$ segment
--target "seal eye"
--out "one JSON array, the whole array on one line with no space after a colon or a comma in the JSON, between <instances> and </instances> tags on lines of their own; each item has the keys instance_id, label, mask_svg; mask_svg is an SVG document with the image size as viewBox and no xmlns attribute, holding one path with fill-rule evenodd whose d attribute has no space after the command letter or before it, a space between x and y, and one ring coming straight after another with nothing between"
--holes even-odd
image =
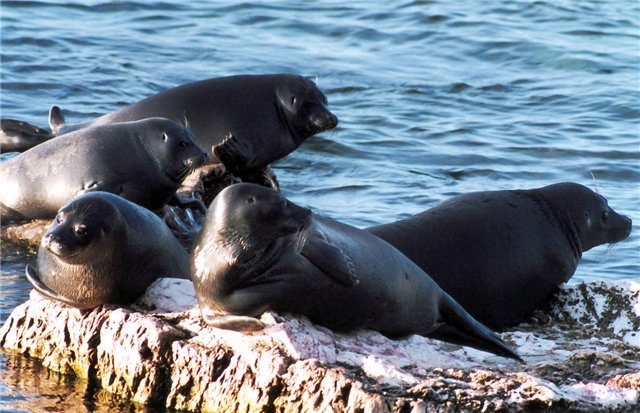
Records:
<instances>
[{"instance_id":1,"label":"seal eye","mask_svg":"<svg viewBox=\"0 0 640 413\"><path fill-rule=\"evenodd\" d=\"M292 96L291 99L291 105L295 105L297 102L297 100L296 96Z\"/></svg>"},{"instance_id":2,"label":"seal eye","mask_svg":"<svg viewBox=\"0 0 640 413\"><path fill-rule=\"evenodd\" d=\"M163 142L166 142L168 139L168 135L165 133L163 133Z\"/></svg>"},{"instance_id":3,"label":"seal eye","mask_svg":"<svg viewBox=\"0 0 640 413\"><path fill-rule=\"evenodd\" d=\"M605 222L609 219L609 213L610 212L606 211L604 212L603 212L601 217L602 221L606 221Z\"/></svg>"},{"instance_id":4,"label":"seal eye","mask_svg":"<svg viewBox=\"0 0 640 413\"><path fill-rule=\"evenodd\" d=\"M251 196L252 197L247 198L247 202L248 204L252 204L255 203L256 200L255 197Z\"/></svg>"},{"instance_id":5,"label":"seal eye","mask_svg":"<svg viewBox=\"0 0 640 413\"><path fill-rule=\"evenodd\" d=\"M63 221L63 219L62 214L57 214L59 215L56 215L55 221L57 224L61 224Z\"/></svg>"},{"instance_id":6,"label":"seal eye","mask_svg":"<svg viewBox=\"0 0 640 413\"><path fill-rule=\"evenodd\" d=\"M74 227L74 232L77 236L81 237L83 237L87 234L87 230L86 227L82 225L77 225L79 226Z\"/></svg>"}]
</instances>

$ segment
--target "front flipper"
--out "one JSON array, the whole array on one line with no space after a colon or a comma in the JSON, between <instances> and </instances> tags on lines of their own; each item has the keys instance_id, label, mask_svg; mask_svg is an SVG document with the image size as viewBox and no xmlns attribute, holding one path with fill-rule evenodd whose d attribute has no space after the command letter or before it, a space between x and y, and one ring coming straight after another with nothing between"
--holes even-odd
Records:
<instances>
[{"instance_id":1,"label":"front flipper","mask_svg":"<svg viewBox=\"0 0 640 413\"><path fill-rule=\"evenodd\" d=\"M213 153L218 160L223 163L228 170L235 174L252 168L251 150L243 141L238 139L233 134L228 133L219 144L213 145L212 150Z\"/></svg>"},{"instance_id":2,"label":"front flipper","mask_svg":"<svg viewBox=\"0 0 640 413\"><path fill-rule=\"evenodd\" d=\"M254 170L247 171L240 174L237 176L244 182L255 183L272 189L276 191L280 191L280 186L276 176L269 166L264 166L264 167Z\"/></svg>"},{"instance_id":3,"label":"front flipper","mask_svg":"<svg viewBox=\"0 0 640 413\"><path fill-rule=\"evenodd\" d=\"M113 185L107 182L103 181L91 181L85 183L83 188L76 193L75 197L91 192L101 191L106 192L112 193L117 195L121 195L125 187L121 184L117 185Z\"/></svg>"},{"instance_id":4,"label":"front flipper","mask_svg":"<svg viewBox=\"0 0 640 413\"><path fill-rule=\"evenodd\" d=\"M338 248L332 245L320 234L314 234L306 242L300 254L308 259L314 265L320 269L321 271L340 283L350 287L358 284L359 280L356 273L355 267L349 257Z\"/></svg>"},{"instance_id":5,"label":"front flipper","mask_svg":"<svg viewBox=\"0 0 640 413\"><path fill-rule=\"evenodd\" d=\"M25 274L27 279L31 284L36 291L45 297L51 300L60 302L69 306L80 309L89 309L90 307L83 306L64 297L58 294L50 289L45 285L42 282L39 278L37 271L34 267L29 264L26 265Z\"/></svg>"},{"instance_id":6,"label":"front flipper","mask_svg":"<svg viewBox=\"0 0 640 413\"><path fill-rule=\"evenodd\" d=\"M219 317L202 312L202 316L205 322L210 326L222 329L243 332L262 331L266 326L263 322L253 317L229 315L225 316L217 316Z\"/></svg>"},{"instance_id":7,"label":"front flipper","mask_svg":"<svg viewBox=\"0 0 640 413\"><path fill-rule=\"evenodd\" d=\"M52 138L52 134L45 130L25 122L11 119L0 119L0 149L3 153L10 152L23 152L39 144Z\"/></svg>"},{"instance_id":8,"label":"front flipper","mask_svg":"<svg viewBox=\"0 0 640 413\"><path fill-rule=\"evenodd\" d=\"M184 209L189 208L197 210L204 214L208 213L207 212L207 208L201 200L194 198L189 198L177 194L173 194L175 195L169 200L168 204L174 206L178 206Z\"/></svg>"}]
</instances>

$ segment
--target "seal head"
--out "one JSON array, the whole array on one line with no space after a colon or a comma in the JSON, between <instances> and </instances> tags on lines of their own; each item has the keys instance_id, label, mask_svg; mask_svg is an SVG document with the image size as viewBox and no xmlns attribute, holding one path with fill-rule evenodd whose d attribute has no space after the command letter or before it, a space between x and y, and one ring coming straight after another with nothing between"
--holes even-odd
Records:
<instances>
[{"instance_id":1,"label":"seal head","mask_svg":"<svg viewBox=\"0 0 640 413\"><path fill-rule=\"evenodd\" d=\"M112 268L111 252L126 242L126 227L118 210L109 202L99 198L93 198L88 206L72 202L60 210L51 226L43 237L38 255L38 280L47 288L43 292L37 283L34 288L48 297L80 309L92 308L103 303L112 301L119 289L118 274L100 275Z\"/></svg>"}]
</instances>

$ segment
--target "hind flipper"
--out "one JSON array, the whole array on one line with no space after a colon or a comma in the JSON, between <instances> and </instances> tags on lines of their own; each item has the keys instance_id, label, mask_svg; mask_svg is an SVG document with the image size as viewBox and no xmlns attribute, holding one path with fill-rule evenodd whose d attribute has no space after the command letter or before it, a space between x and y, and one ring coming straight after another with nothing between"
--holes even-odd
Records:
<instances>
[{"instance_id":1,"label":"hind flipper","mask_svg":"<svg viewBox=\"0 0 640 413\"><path fill-rule=\"evenodd\" d=\"M49 114L49 124L51 129L53 133L57 135L60 130L65 124L65 119L61 109L55 105L50 108Z\"/></svg>"},{"instance_id":2,"label":"hind flipper","mask_svg":"<svg viewBox=\"0 0 640 413\"><path fill-rule=\"evenodd\" d=\"M54 301L60 302L69 306L83 310L85 309L89 309L90 307L83 306L78 303L72 301L58 294L42 283L35 268L29 264L26 265L25 274L27 279L35 290L42 295L47 298Z\"/></svg>"},{"instance_id":3,"label":"hind flipper","mask_svg":"<svg viewBox=\"0 0 640 413\"><path fill-rule=\"evenodd\" d=\"M513 359L523 363L525 362L518 354L507 346L498 334L476 320L459 304L451 297L447 294L443 292L440 302L439 308L442 319L445 321L445 325L428 334L427 336L433 338L475 348L479 350L486 351L504 357Z\"/></svg>"},{"instance_id":4,"label":"hind flipper","mask_svg":"<svg viewBox=\"0 0 640 413\"><path fill-rule=\"evenodd\" d=\"M23 152L53 137L50 132L25 122L12 119L0 119L0 150L2 153L11 152Z\"/></svg>"}]
</instances>

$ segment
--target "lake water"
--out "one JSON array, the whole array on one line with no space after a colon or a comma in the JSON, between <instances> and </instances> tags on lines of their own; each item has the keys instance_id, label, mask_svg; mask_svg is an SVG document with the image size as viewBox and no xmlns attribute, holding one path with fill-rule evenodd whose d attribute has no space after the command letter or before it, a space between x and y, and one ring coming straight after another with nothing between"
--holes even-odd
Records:
<instances>
[{"instance_id":1,"label":"lake water","mask_svg":"<svg viewBox=\"0 0 640 413\"><path fill-rule=\"evenodd\" d=\"M109 112L169 87L206 78L237 74L292 72L311 77L327 95L330 108L341 119L337 130L309 139L299 150L273 165L285 196L318 212L360 227L387 222L424 210L456 194L479 190L531 188L562 181L574 181L596 188L607 198L614 209L631 217L636 224L629 239L608 250L604 245L586 253L574 278L637 279L640 275L640 239L636 230L640 217L640 4L636 1L435 1L352 1L186 2L2 1L1 115L46 127L48 108L55 103L64 109L68 121L82 121ZM0 353L0 411L67 411L69 406L55 401L69 398L77 409L89 411L132 411L133 407L106 401L74 380L51 373L24 357ZM27 257L2 257L0 323L5 320L13 307L25 301L30 290L22 274Z\"/></svg>"}]
</instances>

